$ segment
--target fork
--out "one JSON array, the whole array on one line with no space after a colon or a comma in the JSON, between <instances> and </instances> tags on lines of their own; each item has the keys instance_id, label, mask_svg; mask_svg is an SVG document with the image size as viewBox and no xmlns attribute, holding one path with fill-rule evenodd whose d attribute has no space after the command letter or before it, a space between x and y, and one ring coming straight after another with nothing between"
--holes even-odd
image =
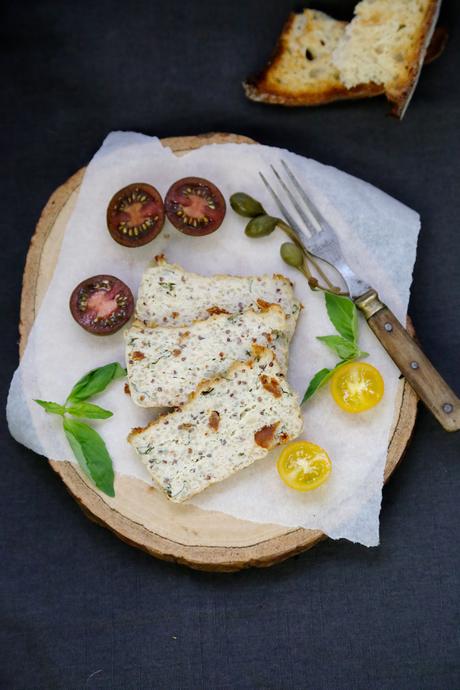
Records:
<instances>
[{"instance_id":1,"label":"fork","mask_svg":"<svg viewBox=\"0 0 460 690\"><path fill-rule=\"evenodd\" d=\"M276 180L302 221L308 233L308 235L292 215L289 209L262 172L258 173L282 214L295 233L300 243L309 253L333 266L341 275L348 289L350 297L364 316L369 326L409 383L445 430L454 432L460 428L460 401L428 359L415 341L391 311L379 298L377 291L355 274L344 258L336 232L324 217L285 161L281 160L287 179L291 182L290 187L272 164L271 168Z\"/></svg>"}]
</instances>

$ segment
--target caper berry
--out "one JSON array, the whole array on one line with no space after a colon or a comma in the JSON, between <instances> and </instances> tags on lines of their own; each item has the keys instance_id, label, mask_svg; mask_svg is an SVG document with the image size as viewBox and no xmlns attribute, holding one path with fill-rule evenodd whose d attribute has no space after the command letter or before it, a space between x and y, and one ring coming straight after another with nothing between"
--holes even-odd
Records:
<instances>
[{"instance_id":1,"label":"caper berry","mask_svg":"<svg viewBox=\"0 0 460 690\"><path fill-rule=\"evenodd\" d=\"M280 253L282 258L284 262L293 267L298 269L302 269L304 265L304 254L300 247L294 243L286 242L281 245L280 249Z\"/></svg>"},{"instance_id":2,"label":"caper berry","mask_svg":"<svg viewBox=\"0 0 460 690\"><path fill-rule=\"evenodd\" d=\"M240 215L246 217L256 217L265 213L265 210L259 202L245 193L240 192L238 193L234 193L230 198L230 204L233 210Z\"/></svg>"},{"instance_id":3,"label":"caper berry","mask_svg":"<svg viewBox=\"0 0 460 690\"><path fill-rule=\"evenodd\" d=\"M261 215L252 219L247 225L245 229L245 233L248 237L257 238L266 236L272 233L275 229L278 223L278 219L267 215Z\"/></svg>"}]
</instances>

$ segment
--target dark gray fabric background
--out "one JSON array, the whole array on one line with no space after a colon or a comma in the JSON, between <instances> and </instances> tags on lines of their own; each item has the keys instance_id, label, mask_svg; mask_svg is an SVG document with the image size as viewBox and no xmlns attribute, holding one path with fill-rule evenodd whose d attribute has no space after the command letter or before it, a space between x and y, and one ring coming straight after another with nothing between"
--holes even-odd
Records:
<instances>
[{"instance_id":1,"label":"dark gray fabric background","mask_svg":"<svg viewBox=\"0 0 460 690\"><path fill-rule=\"evenodd\" d=\"M453 690L460 687L458 625L459 436L445 434L424 409L420 410L411 449L384 492L380 547L369 550L349 543L328 541L278 567L229 575L207 574L160 562L126 545L87 520L45 461L12 441L4 424L1 439L1 540L0 687L6 689L194 689ZM420 212L423 220L410 311L425 350L453 386L459 387L460 304L459 175L459 2L445 0L443 19L451 29L451 40L443 57L424 71L412 104L402 124L386 116L387 105L380 99L296 111L246 102L239 82L262 65L290 8L302 6L288 0L248 0L244 2L147 0L48 2L7 2L1 21L2 185L2 347L1 388L5 397L17 359L17 327L22 272L28 245L42 207L54 189L87 162L110 130L125 129L163 136L216 131L240 132L267 144L285 146L366 179ZM353 1L311 3L344 19L351 14Z\"/></svg>"}]
</instances>

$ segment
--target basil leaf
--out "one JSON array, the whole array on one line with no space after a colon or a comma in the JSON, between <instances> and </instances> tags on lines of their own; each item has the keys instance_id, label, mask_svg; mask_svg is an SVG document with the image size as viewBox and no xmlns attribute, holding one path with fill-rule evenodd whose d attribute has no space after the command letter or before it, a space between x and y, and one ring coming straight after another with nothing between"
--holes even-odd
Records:
<instances>
[{"instance_id":1,"label":"basil leaf","mask_svg":"<svg viewBox=\"0 0 460 690\"><path fill-rule=\"evenodd\" d=\"M348 363L349 360L345 360L338 363L333 369L329 369L325 368L317 372L311 380L304 396L301 403L302 404L316 393L318 389L322 387L331 377L337 369ZM361 353L366 355L369 353Z\"/></svg>"},{"instance_id":2,"label":"basil leaf","mask_svg":"<svg viewBox=\"0 0 460 690\"><path fill-rule=\"evenodd\" d=\"M77 402L66 408L66 412L76 417L95 419L106 419L114 415L112 412L92 403L84 402Z\"/></svg>"},{"instance_id":3,"label":"basil leaf","mask_svg":"<svg viewBox=\"0 0 460 690\"><path fill-rule=\"evenodd\" d=\"M77 439L71 431L71 425L74 420L70 420L64 417L63 422L64 433L79 464L85 473L91 478L91 472L88 464L86 460L86 456L82 449L80 444Z\"/></svg>"},{"instance_id":4,"label":"basil leaf","mask_svg":"<svg viewBox=\"0 0 460 690\"><path fill-rule=\"evenodd\" d=\"M67 399L68 402L73 402L86 400L92 396L101 392L106 388L111 381L126 376L126 370L120 366L118 362L114 362L90 371L77 382L72 389Z\"/></svg>"},{"instance_id":5,"label":"basil leaf","mask_svg":"<svg viewBox=\"0 0 460 690\"><path fill-rule=\"evenodd\" d=\"M80 465L85 472L94 482L97 488L112 498L115 494L114 489L114 473L111 458L104 442L100 435L92 428L88 425L68 418L63 418L63 425L65 434L74 454Z\"/></svg>"},{"instance_id":6,"label":"basil leaf","mask_svg":"<svg viewBox=\"0 0 460 690\"><path fill-rule=\"evenodd\" d=\"M352 359L356 357L360 351L358 347L352 342L340 336L330 335L332 336L321 336L316 338L321 341L337 354L340 359Z\"/></svg>"},{"instance_id":7,"label":"basil leaf","mask_svg":"<svg viewBox=\"0 0 460 690\"><path fill-rule=\"evenodd\" d=\"M329 318L340 335L352 343L357 344L358 330L357 310L354 304L349 298L331 293L327 292L325 294L326 307Z\"/></svg>"},{"instance_id":8,"label":"basil leaf","mask_svg":"<svg viewBox=\"0 0 460 690\"><path fill-rule=\"evenodd\" d=\"M302 404L312 397L317 390L326 383L331 376L334 371L334 369L323 368L314 375L310 382L302 400Z\"/></svg>"},{"instance_id":9,"label":"basil leaf","mask_svg":"<svg viewBox=\"0 0 460 690\"><path fill-rule=\"evenodd\" d=\"M47 413L61 415L65 415L65 407L57 403L53 402L44 401L44 400L35 399L34 401L46 410Z\"/></svg>"}]
</instances>

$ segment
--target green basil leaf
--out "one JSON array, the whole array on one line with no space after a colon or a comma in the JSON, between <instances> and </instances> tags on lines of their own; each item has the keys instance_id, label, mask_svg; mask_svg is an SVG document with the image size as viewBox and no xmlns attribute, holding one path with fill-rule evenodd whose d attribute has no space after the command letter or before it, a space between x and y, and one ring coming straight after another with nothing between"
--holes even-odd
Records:
<instances>
[{"instance_id":1,"label":"green basil leaf","mask_svg":"<svg viewBox=\"0 0 460 690\"><path fill-rule=\"evenodd\" d=\"M317 390L326 383L331 376L334 371L334 369L323 368L314 375L310 382L302 400L302 404L312 397Z\"/></svg>"},{"instance_id":2,"label":"green basil leaf","mask_svg":"<svg viewBox=\"0 0 460 690\"><path fill-rule=\"evenodd\" d=\"M68 418L63 418L64 431L76 458L82 468L94 482L97 487L103 492L112 498L115 494L114 489L114 473L111 458L104 442L100 435L92 428L87 424Z\"/></svg>"},{"instance_id":3,"label":"green basil leaf","mask_svg":"<svg viewBox=\"0 0 460 690\"><path fill-rule=\"evenodd\" d=\"M330 319L339 334L352 343L357 344L358 330L357 310L354 304L349 298L331 293L326 292L325 297L327 312Z\"/></svg>"},{"instance_id":4,"label":"green basil leaf","mask_svg":"<svg viewBox=\"0 0 460 690\"><path fill-rule=\"evenodd\" d=\"M34 401L46 410L47 413L61 415L65 415L65 407L57 403L53 402L44 401L44 400L35 399Z\"/></svg>"},{"instance_id":5,"label":"green basil leaf","mask_svg":"<svg viewBox=\"0 0 460 690\"><path fill-rule=\"evenodd\" d=\"M66 408L66 412L76 417L95 419L106 419L114 415L112 412L92 403L84 402L76 402Z\"/></svg>"},{"instance_id":6,"label":"green basil leaf","mask_svg":"<svg viewBox=\"0 0 460 690\"><path fill-rule=\"evenodd\" d=\"M91 472L88 464L86 460L86 456L82 449L81 445L77 439L71 431L73 420L69 420L68 418L64 418L63 423L64 433L79 464L85 473L91 478Z\"/></svg>"},{"instance_id":7,"label":"green basil leaf","mask_svg":"<svg viewBox=\"0 0 460 690\"><path fill-rule=\"evenodd\" d=\"M345 360L338 363L333 369L329 369L325 368L317 372L311 380L304 396L301 403L302 404L316 393L318 389L322 387L331 377L337 369L348 363L349 360Z\"/></svg>"},{"instance_id":8,"label":"green basil leaf","mask_svg":"<svg viewBox=\"0 0 460 690\"><path fill-rule=\"evenodd\" d=\"M114 362L90 371L77 382L72 389L67 399L70 403L83 401L103 391L109 384L113 380L126 376L126 370L120 366L118 362Z\"/></svg>"},{"instance_id":9,"label":"green basil leaf","mask_svg":"<svg viewBox=\"0 0 460 690\"><path fill-rule=\"evenodd\" d=\"M337 354L340 359L347 360L355 358L361 350L352 342L340 336L330 335L332 336L321 336L316 338L321 341Z\"/></svg>"}]
</instances>

